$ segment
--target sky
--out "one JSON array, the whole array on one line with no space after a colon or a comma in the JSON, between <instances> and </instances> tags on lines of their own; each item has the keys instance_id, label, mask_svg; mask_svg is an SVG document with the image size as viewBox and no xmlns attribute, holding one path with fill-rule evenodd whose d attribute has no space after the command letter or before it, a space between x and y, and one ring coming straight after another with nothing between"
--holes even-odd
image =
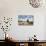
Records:
<instances>
[{"instance_id":1,"label":"sky","mask_svg":"<svg viewBox=\"0 0 46 46\"><path fill-rule=\"evenodd\" d=\"M33 16L31 15L19 15L18 18L18 20L24 21L28 21L26 20L29 19L29 21L33 21Z\"/></svg>"}]
</instances>

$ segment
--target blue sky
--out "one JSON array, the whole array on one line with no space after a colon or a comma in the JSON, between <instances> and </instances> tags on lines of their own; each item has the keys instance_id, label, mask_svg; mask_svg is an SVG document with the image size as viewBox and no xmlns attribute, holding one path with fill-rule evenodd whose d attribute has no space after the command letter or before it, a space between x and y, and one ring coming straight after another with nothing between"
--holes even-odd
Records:
<instances>
[{"instance_id":1,"label":"blue sky","mask_svg":"<svg viewBox=\"0 0 46 46\"><path fill-rule=\"evenodd\" d=\"M19 15L18 18L21 19L30 19L34 16L30 15Z\"/></svg>"}]
</instances>

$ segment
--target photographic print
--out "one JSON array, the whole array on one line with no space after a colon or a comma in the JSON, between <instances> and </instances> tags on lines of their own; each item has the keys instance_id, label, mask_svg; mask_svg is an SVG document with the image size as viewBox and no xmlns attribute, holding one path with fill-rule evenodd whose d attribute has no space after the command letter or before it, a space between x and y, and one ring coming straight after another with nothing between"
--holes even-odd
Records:
<instances>
[{"instance_id":1,"label":"photographic print","mask_svg":"<svg viewBox=\"0 0 46 46\"><path fill-rule=\"evenodd\" d=\"M33 25L34 21L34 17L31 15L19 15L18 18L18 25Z\"/></svg>"}]
</instances>

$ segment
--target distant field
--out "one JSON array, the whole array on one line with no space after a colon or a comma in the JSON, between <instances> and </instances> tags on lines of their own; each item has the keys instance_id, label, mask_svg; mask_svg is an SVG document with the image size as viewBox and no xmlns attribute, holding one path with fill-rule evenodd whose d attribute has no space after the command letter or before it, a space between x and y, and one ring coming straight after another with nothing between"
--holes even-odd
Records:
<instances>
[{"instance_id":1,"label":"distant field","mask_svg":"<svg viewBox=\"0 0 46 46\"><path fill-rule=\"evenodd\" d=\"M21 25L33 25L33 22L31 20L30 22L24 21L18 21L18 24Z\"/></svg>"}]
</instances>

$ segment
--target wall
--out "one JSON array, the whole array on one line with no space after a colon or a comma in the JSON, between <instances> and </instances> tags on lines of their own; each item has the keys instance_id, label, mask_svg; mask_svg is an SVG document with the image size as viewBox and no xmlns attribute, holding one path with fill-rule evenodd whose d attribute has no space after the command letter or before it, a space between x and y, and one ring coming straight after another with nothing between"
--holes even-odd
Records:
<instances>
[{"instance_id":1,"label":"wall","mask_svg":"<svg viewBox=\"0 0 46 46\"><path fill-rule=\"evenodd\" d=\"M45 17L45 21L44 19L45 22L44 27L45 25L44 32L44 39L46 39L46 16ZM46 13L44 14L46 15Z\"/></svg>"},{"instance_id":2,"label":"wall","mask_svg":"<svg viewBox=\"0 0 46 46\"><path fill-rule=\"evenodd\" d=\"M32 37L35 34L37 35L37 37L39 40L44 40L45 39L45 35L46 33L45 33L45 28L44 28L45 27L45 21L44 20L45 20L45 16L44 15L46 15L45 11L46 12L46 8L44 8L45 6L39 8L33 8L29 4L28 0L0 0L0 15L1 17L6 16L6 17L13 17L13 22L12 22L12 25L10 31L7 32L10 33L10 35L13 35L11 37L13 36L14 37L14 39L16 38L17 40L26 40L29 39L29 37ZM18 15L33 15L34 16L34 25L33 26L19 26L17 21L18 21L18 18L17 19ZM2 39L2 36L0 36L0 39ZM1 33L0 34L3 35L1 34L3 32L1 31ZM45 34L44 33L45 33Z\"/></svg>"}]
</instances>

